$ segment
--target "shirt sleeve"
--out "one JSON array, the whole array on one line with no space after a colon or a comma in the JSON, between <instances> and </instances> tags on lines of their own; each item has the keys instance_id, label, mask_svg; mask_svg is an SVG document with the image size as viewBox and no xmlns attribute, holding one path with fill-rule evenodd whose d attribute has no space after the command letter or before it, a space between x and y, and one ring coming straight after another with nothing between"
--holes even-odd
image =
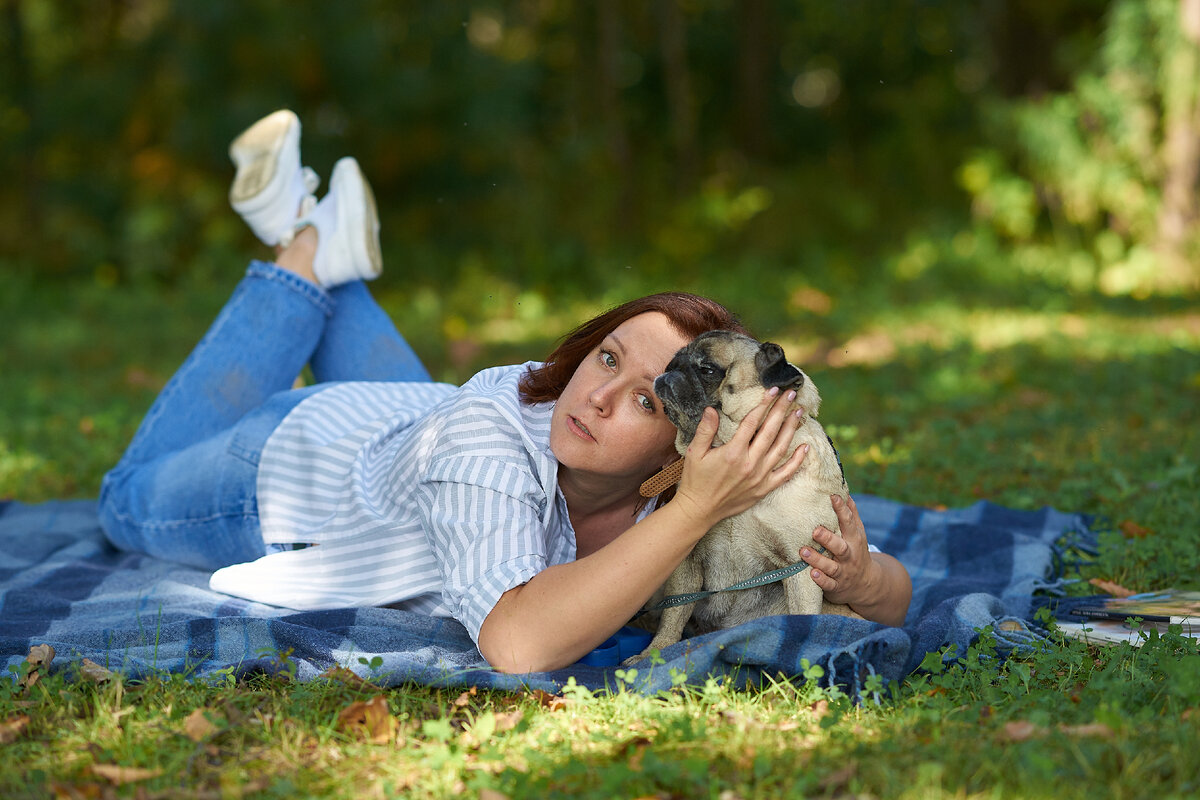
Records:
<instances>
[{"instance_id":1,"label":"shirt sleeve","mask_svg":"<svg viewBox=\"0 0 1200 800\"><path fill-rule=\"evenodd\" d=\"M482 623L504 593L528 581L549 565L545 510L547 501L534 475L512 463L483 456L461 456L439 463L426 478L432 501L426 506L425 528L443 578L443 601L477 643Z\"/></svg>"}]
</instances>

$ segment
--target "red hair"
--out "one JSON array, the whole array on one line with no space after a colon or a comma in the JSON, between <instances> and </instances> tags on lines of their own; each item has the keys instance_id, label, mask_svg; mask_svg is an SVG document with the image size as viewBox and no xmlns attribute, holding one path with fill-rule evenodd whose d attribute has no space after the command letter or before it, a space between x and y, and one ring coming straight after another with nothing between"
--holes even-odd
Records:
<instances>
[{"instance_id":1,"label":"red hair","mask_svg":"<svg viewBox=\"0 0 1200 800\"><path fill-rule=\"evenodd\" d=\"M658 312L664 314L676 331L690 340L708 330L725 330L750 335L735 315L719 303L703 297L683 292L663 292L626 302L584 323L566 336L549 356L541 367L527 371L520 380L521 400L527 404L557 401L582 361L613 331L629 319L645 313Z\"/></svg>"}]
</instances>

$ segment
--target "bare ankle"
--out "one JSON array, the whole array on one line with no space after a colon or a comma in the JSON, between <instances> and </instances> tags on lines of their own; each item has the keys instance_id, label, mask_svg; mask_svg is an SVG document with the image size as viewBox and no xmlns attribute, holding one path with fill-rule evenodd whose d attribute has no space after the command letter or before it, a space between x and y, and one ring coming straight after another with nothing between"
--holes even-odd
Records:
<instances>
[{"instance_id":1,"label":"bare ankle","mask_svg":"<svg viewBox=\"0 0 1200 800\"><path fill-rule=\"evenodd\" d=\"M290 244L281 248L276 248L277 254L275 262L280 268L290 271L314 283L318 283L313 270L313 264L317 250L318 238L316 228L310 225L305 227L296 233Z\"/></svg>"}]
</instances>

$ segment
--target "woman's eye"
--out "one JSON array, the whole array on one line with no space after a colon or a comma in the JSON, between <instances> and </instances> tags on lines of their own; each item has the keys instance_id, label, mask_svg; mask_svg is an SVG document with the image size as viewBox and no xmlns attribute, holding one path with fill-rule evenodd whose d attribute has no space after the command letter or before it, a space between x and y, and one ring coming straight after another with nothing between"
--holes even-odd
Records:
<instances>
[{"instance_id":1,"label":"woman's eye","mask_svg":"<svg viewBox=\"0 0 1200 800\"><path fill-rule=\"evenodd\" d=\"M637 396L640 403L644 409L651 412L655 411L654 405L648 396L641 394Z\"/></svg>"},{"instance_id":2,"label":"woman's eye","mask_svg":"<svg viewBox=\"0 0 1200 800\"><path fill-rule=\"evenodd\" d=\"M600 351L600 359L602 363L605 366L609 368L616 368L616 359L614 355L607 351Z\"/></svg>"}]
</instances>

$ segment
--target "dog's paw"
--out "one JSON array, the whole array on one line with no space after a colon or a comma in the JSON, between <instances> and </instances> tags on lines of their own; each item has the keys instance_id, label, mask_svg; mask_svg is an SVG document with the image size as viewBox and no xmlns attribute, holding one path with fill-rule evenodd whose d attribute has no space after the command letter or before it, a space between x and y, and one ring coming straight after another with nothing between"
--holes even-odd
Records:
<instances>
[{"instance_id":1,"label":"dog's paw","mask_svg":"<svg viewBox=\"0 0 1200 800\"><path fill-rule=\"evenodd\" d=\"M628 658L621 662L621 667L630 667L642 661L650 656L652 648L648 648L637 655Z\"/></svg>"}]
</instances>

